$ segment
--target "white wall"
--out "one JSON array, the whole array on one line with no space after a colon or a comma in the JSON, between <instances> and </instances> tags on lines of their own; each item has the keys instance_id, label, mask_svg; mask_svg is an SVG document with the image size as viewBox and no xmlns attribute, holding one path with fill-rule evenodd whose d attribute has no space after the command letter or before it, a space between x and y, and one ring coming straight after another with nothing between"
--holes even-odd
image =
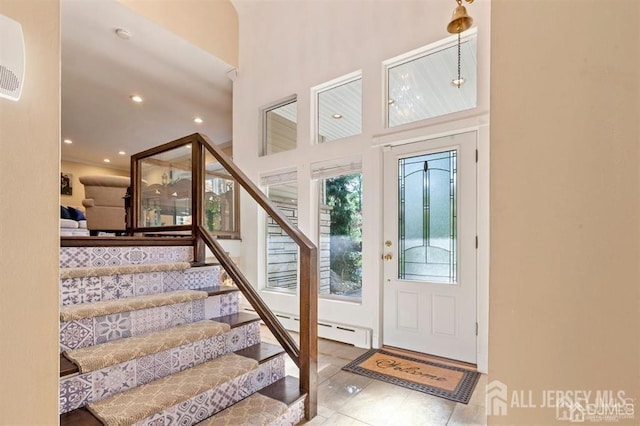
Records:
<instances>
[{"instance_id":1,"label":"white wall","mask_svg":"<svg viewBox=\"0 0 640 426\"><path fill-rule=\"evenodd\" d=\"M568 424L557 419L555 409L540 407L542 390L624 391L635 402L635 418L609 424L640 424L640 96L639 29L640 3L621 0L587 1L492 0L491 121L491 271L490 380L500 380L512 390L530 391L538 408L509 408L507 415L490 417L490 424Z\"/></svg>"},{"instance_id":2,"label":"white wall","mask_svg":"<svg viewBox=\"0 0 640 426\"><path fill-rule=\"evenodd\" d=\"M240 28L240 53L238 77L234 84L234 159L256 182L261 174L297 165L300 214L299 227L316 242L317 217L314 208L316 195L309 177L311 163L352 156L362 157L364 183L363 208L363 295L361 304L319 300L319 319L372 328L374 332L374 344L379 343L382 234L382 150L375 144L398 142L409 134L423 136L449 131L456 126L449 123L453 118L480 116L488 112L489 2L476 2L469 8L479 27L479 106L474 110L388 131L383 126L383 90L382 61L450 36L445 29L455 4L441 1L341 1L309 2L289 1L269 2L240 0L234 2L239 14ZM358 70L363 73L363 134L320 145L311 145L311 95L310 88ZM296 93L298 98L298 149L265 157L258 157L261 134L261 108ZM249 271L249 275L256 283L262 272L259 260L258 220L250 204L244 203L242 211L243 264ZM263 293L274 310L296 313L296 298ZM401 131L416 127L421 129L405 133Z\"/></svg>"},{"instance_id":3,"label":"white wall","mask_svg":"<svg viewBox=\"0 0 640 426\"><path fill-rule=\"evenodd\" d=\"M60 108L60 48L59 1L0 0L0 14L22 23L26 53L26 71L22 96L18 102L0 99L0 233L0 425L54 425L58 423L58 399L59 361L58 344L59 326L58 303L59 202Z\"/></svg>"}]
</instances>

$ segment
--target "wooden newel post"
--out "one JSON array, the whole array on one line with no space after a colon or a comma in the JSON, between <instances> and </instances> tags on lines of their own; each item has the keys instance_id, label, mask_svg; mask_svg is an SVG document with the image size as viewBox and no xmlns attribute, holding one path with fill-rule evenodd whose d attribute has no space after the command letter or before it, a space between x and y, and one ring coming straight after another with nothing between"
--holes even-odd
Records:
<instances>
[{"instance_id":1,"label":"wooden newel post","mask_svg":"<svg viewBox=\"0 0 640 426\"><path fill-rule=\"evenodd\" d=\"M125 235L133 235L132 216L132 186L127 187L125 196L123 197L124 201L125 213Z\"/></svg>"},{"instance_id":2,"label":"wooden newel post","mask_svg":"<svg viewBox=\"0 0 640 426\"><path fill-rule=\"evenodd\" d=\"M309 420L316 416L317 412L317 310L318 285L317 252L316 247L301 247L300 274L300 363L300 385L302 390L308 394L305 406L305 418Z\"/></svg>"}]
</instances>

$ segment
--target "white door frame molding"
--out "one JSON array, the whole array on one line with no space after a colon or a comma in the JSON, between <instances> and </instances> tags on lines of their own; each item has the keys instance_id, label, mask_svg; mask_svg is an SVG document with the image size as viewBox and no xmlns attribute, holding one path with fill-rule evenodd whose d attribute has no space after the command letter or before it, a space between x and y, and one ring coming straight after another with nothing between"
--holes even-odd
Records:
<instances>
[{"instance_id":1,"label":"white door frame molding","mask_svg":"<svg viewBox=\"0 0 640 426\"><path fill-rule=\"evenodd\" d=\"M439 124L431 126L411 126L399 131L388 130L372 138L372 145L377 147L383 151L391 146L400 145L472 131L477 132L478 163L477 168L477 230L478 236L477 265L477 318L478 326L477 349L477 370L482 373L488 373L489 304L489 281L490 241L489 222L490 180L489 166L490 154L490 141L489 114ZM379 316L379 330L383 331L383 298L380 296ZM377 342L373 342L375 347L381 347L383 335L379 334ZM379 285L379 291L382 296L384 280L381 274Z\"/></svg>"}]
</instances>

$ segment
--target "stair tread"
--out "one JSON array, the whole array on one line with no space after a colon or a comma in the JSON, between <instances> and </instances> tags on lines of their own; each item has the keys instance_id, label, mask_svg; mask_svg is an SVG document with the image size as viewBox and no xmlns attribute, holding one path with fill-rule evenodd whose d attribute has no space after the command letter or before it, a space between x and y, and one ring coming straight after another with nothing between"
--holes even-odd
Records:
<instances>
[{"instance_id":1,"label":"stair tread","mask_svg":"<svg viewBox=\"0 0 640 426\"><path fill-rule=\"evenodd\" d=\"M195 261L191 262L191 266L194 268L206 267L213 266L220 266L220 263L219 263L216 258L215 260L207 260L203 262L199 262Z\"/></svg>"},{"instance_id":2,"label":"stair tread","mask_svg":"<svg viewBox=\"0 0 640 426\"><path fill-rule=\"evenodd\" d=\"M261 342L256 344L240 350L234 352L235 354L256 360L260 363L266 362L274 357L284 353L284 349L277 345L272 344L265 342Z\"/></svg>"},{"instance_id":3,"label":"stair tread","mask_svg":"<svg viewBox=\"0 0 640 426\"><path fill-rule=\"evenodd\" d=\"M106 425L116 425L131 424L151 416L161 411L204 392L254 369L258 366L257 361L233 354L222 356L180 372L95 402L89 403L87 406L92 413Z\"/></svg>"},{"instance_id":4,"label":"stair tread","mask_svg":"<svg viewBox=\"0 0 640 426\"><path fill-rule=\"evenodd\" d=\"M119 313L170 305L207 298L209 294L203 291L191 290L181 290L175 291L134 297L74 305L63 306L60 311L60 321L63 322Z\"/></svg>"},{"instance_id":5,"label":"stair tread","mask_svg":"<svg viewBox=\"0 0 640 426\"><path fill-rule=\"evenodd\" d=\"M60 377L62 377L76 373L79 371L77 365L76 365L61 353L60 356Z\"/></svg>"},{"instance_id":6,"label":"stair tread","mask_svg":"<svg viewBox=\"0 0 640 426\"><path fill-rule=\"evenodd\" d=\"M65 351L65 357L76 365L79 371L83 373L94 371L124 362L143 357L222 334L230 330L229 324L208 320L204 320L193 323L189 323L166 329L118 340L111 341L98 345L77 349Z\"/></svg>"},{"instance_id":7,"label":"stair tread","mask_svg":"<svg viewBox=\"0 0 640 426\"><path fill-rule=\"evenodd\" d=\"M306 394L301 391L299 381L298 379L292 376L285 376L285 377L259 390L259 393L281 402L289 406L305 396Z\"/></svg>"},{"instance_id":8,"label":"stair tread","mask_svg":"<svg viewBox=\"0 0 640 426\"><path fill-rule=\"evenodd\" d=\"M198 290L207 292L209 296L213 296L230 293L234 292L238 292L240 290L236 287L228 286L212 286L208 287L200 288Z\"/></svg>"},{"instance_id":9,"label":"stair tread","mask_svg":"<svg viewBox=\"0 0 640 426\"><path fill-rule=\"evenodd\" d=\"M59 426L103 426L102 422L97 418L88 410L85 408L80 408L60 415Z\"/></svg>"},{"instance_id":10,"label":"stair tread","mask_svg":"<svg viewBox=\"0 0 640 426\"><path fill-rule=\"evenodd\" d=\"M211 319L215 321L230 324L231 328L235 328L243 325L248 323L260 321L260 317L254 314L243 312L239 312L233 314L212 318Z\"/></svg>"},{"instance_id":11,"label":"stair tread","mask_svg":"<svg viewBox=\"0 0 640 426\"><path fill-rule=\"evenodd\" d=\"M185 235L183 236L175 236L175 238L167 238L167 236L155 237L133 236L120 236L78 237L60 236L60 246L63 247L160 247L171 246L192 247L194 239L191 235Z\"/></svg>"},{"instance_id":12,"label":"stair tread","mask_svg":"<svg viewBox=\"0 0 640 426\"><path fill-rule=\"evenodd\" d=\"M287 405L281 402L266 396L259 393L255 393L198 424L197 426L249 426L270 424L287 411Z\"/></svg>"},{"instance_id":13,"label":"stair tread","mask_svg":"<svg viewBox=\"0 0 640 426\"><path fill-rule=\"evenodd\" d=\"M59 272L61 279L73 278L94 277L113 275L136 274L142 273L157 272L177 271L189 269L192 265L188 262L175 262L171 263L160 263L138 264L117 265L105 266L80 267L68 268L61 268Z\"/></svg>"}]
</instances>

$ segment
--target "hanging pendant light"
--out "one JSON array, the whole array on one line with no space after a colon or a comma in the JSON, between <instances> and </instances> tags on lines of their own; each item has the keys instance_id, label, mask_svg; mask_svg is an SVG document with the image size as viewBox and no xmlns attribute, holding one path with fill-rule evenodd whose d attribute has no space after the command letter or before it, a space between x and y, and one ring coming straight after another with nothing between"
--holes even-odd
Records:
<instances>
[{"instance_id":1,"label":"hanging pendant light","mask_svg":"<svg viewBox=\"0 0 640 426\"><path fill-rule=\"evenodd\" d=\"M462 0L456 0L458 5L453 12L451 20L447 26L447 30L449 33L458 35L457 51L458 67L458 74L457 79L454 80L456 86L460 88L463 81L464 81L461 77L461 33L470 28L473 24L473 18L469 16L466 9L462 4ZM465 0L465 1L470 4L475 0Z\"/></svg>"}]
</instances>

